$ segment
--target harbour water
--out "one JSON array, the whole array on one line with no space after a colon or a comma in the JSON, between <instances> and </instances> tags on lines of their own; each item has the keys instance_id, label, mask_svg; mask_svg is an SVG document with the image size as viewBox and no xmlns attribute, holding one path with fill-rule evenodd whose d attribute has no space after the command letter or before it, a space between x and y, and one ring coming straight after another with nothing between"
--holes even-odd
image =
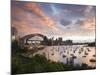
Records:
<instances>
[{"instance_id":1,"label":"harbour water","mask_svg":"<svg viewBox=\"0 0 100 75\"><path fill-rule=\"evenodd\" d=\"M96 60L95 54L96 52L95 47L91 47L84 45L70 45L66 46L62 45L64 46L60 45L62 46L46 46L45 48L34 53L33 52L33 56L37 54L40 54L45 55L46 58L54 62L61 62L66 64L67 63L69 62L67 61L71 61L72 56L73 58L73 64L76 65L81 65L83 63L87 64L88 66L95 67L96 65L95 59ZM94 63L93 61L94 59Z\"/></svg>"}]
</instances>

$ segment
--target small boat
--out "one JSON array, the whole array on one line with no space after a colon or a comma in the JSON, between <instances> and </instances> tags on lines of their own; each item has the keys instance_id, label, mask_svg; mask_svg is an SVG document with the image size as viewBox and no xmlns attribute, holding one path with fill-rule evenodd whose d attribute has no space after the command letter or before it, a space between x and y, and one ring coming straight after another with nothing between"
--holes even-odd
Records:
<instances>
[{"instance_id":1,"label":"small boat","mask_svg":"<svg viewBox=\"0 0 100 75\"><path fill-rule=\"evenodd\" d=\"M85 55L89 55L88 54L85 50Z\"/></svg>"},{"instance_id":2,"label":"small boat","mask_svg":"<svg viewBox=\"0 0 100 75\"><path fill-rule=\"evenodd\" d=\"M89 53L91 51L88 47L87 49Z\"/></svg>"},{"instance_id":3,"label":"small boat","mask_svg":"<svg viewBox=\"0 0 100 75\"><path fill-rule=\"evenodd\" d=\"M72 56L74 56L74 54L69 54Z\"/></svg>"},{"instance_id":4,"label":"small boat","mask_svg":"<svg viewBox=\"0 0 100 75\"><path fill-rule=\"evenodd\" d=\"M53 53L50 55L55 55Z\"/></svg>"},{"instance_id":5,"label":"small boat","mask_svg":"<svg viewBox=\"0 0 100 75\"><path fill-rule=\"evenodd\" d=\"M77 52L80 54L81 54L81 51Z\"/></svg>"},{"instance_id":6,"label":"small boat","mask_svg":"<svg viewBox=\"0 0 100 75\"><path fill-rule=\"evenodd\" d=\"M93 63L97 61L94 59L90 59L90 62L94 62Z\"/></svg>"},{"instance_id":7,"label":"small boat","mask_svg":"<svg viewBox=\"0 0 100 75\"><path fill-rule=\"evenodd\" d=\"M85 57L87 56L83 56L81 57Z\"/></svg>"},{"instance_id":8,"label":"small boat","mask_svg":"<svg viewBox=\"0 0 100 75\"><path fill-rule=\"evenodd\" d=\"M74 59L78 58L76 56L72 56L73 60Z\"/></svg>"},{"instance_id":9,"label":"small boat","mask_svg":"<svg viewBox=\"0 0 100 75\"><path fill-rule=\"evenodd\" d=\"M66 52L65 50L64 53Z\"/></svg>"},{"instance_id":10,"label":"small boat","mask_svg":"<svg viewBox=\"0 0 100 75\"><path fill-rule=\"evenodd\" d=\"M65 56L67 55L63 55L63 58L67 57Z\"/></svg>"},{"instance_id":11,"label":"small boat","mask_svg":"<svg viewBox=\"0 0 100 75\"><path fill-rule=\"evenodd\" d=\"M93 55L93 57L96 57L96 55Z\"/></svg>"}]
</instances>

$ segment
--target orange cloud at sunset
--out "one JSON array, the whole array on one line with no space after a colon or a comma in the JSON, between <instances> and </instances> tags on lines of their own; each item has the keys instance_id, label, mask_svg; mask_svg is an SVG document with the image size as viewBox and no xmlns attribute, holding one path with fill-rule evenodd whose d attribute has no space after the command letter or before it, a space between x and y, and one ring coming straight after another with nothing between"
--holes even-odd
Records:
<instances>
[{"instance_id":1,"label":"orange cloud at sunset","mask_svg":"<svg viewBox=\"0 0 100 75\"><path fill-rule=\"evenodd\" d=\"M41 17L41 21L40 22L45 25L46 25L51 28L52 28L57 31L60 30L56 28L55 25L56 23L49 17L43 12L37 4L33 3L27 3L25 6L25 8L30 10L34 13L33 14L35 13L37 16Z\"/></svg>"},{"instance_id":2,"label":"orange cloud at sunset","mask_svg":"<svg viewBox=\"0 0 100 75\"><path fill-rule=\"evenodd\" d=\"M24 34L31 33L47 33L49 29L50 31L51 29L51 33L52 32L58 33L62 31L55 26L57 24L52 20L54 19L52 19L43 12L37 4L33 3L26 3L24 9L24 10L21 8L17 7L13 8L17 10L12 11L12 18L13 16L16 17L14 16L18 17L18 19L17 17L18 21L14 19L12 19L12 26L13 26L18 29L19 32L22 33L26 33ZM36 18L32 17L34 13L36 15L40 18ZM32 13L26 12L28 10L32 11ZM39 25L39 28L34 27L34 26L38 25ZM45 28L40 28L40 27L44 27ZM32 26L33 25L33 28Z\"/></svg>"},{"instance_id":3,"label":"orange cloud at sunset","mask_svg":"<svg viewBox=\"0 0 100 75\"><path fill-rule=\"evenodd\" d=\"M29 9L30 10L38 16L43 17L45 17L45 15L41 10L37 4L33 3L26 3L25 5L25 9Z\"/></svg>"}]
</instances>

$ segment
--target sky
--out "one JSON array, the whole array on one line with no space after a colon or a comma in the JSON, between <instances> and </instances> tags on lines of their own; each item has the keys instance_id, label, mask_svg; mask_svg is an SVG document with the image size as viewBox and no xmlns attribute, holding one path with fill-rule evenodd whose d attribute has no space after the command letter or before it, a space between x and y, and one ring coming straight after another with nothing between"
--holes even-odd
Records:
<instances>
[{"instance_id":1,"label":"sky","mask_svg":"<svg viewBox=\"0 0 100 75\"><path fill-rule=\"evenodd\" d=\"M16 28L20 37L22 37L29 34L33 34L37 33L42 34L48 37L52 37L56 38L61 37L65 40L70 39L76 41L74 40L79 41L88 40L93 40L95 39L95 35L96 19L95 20L96 12L96 7L91 5L82 5L64 4L52 3L34 2L16 1L12 1L11 6L11 26Z\"/></svg>"}]
</instances>

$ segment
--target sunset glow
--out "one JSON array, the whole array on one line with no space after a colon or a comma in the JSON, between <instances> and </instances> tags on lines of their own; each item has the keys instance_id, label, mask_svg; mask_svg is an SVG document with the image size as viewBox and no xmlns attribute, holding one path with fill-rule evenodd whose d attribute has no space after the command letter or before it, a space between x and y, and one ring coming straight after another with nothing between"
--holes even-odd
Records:
<instances>
[{"instance_id":1,"label":"sunset glow","mask_svg":"<svg viewBox=\"0 0 100 75\"><path fill-rule=\"evenodd\" d=\"M53 37L55 38L59 37L63 37L64 40L68 39L77 40L95 40L95 29L96 23L95 19L96 13L96 8L95 6L81 5L83 6L79 5L64 4L48 3L25 2L12 1L12 6L11 17L12 23L11 21L12 26L16 28L17 29L20 36L21 37L30 34L39 33L45 35L49 37Z\"/></svg>"}]
</instances>

